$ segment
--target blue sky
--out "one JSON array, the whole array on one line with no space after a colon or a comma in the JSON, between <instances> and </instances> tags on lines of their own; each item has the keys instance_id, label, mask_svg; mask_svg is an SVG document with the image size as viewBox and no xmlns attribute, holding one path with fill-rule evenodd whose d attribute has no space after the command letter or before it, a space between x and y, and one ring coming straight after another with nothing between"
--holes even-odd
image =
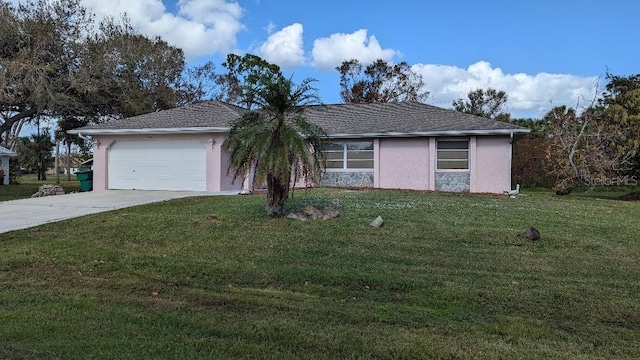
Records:
<instances>
[{"instance_id":1,"label":"blue sky","mask_svg":"<svg viewBox=\"0 0 640 360\"><path fill-rule=\"evenodd\" d=\"M450 109L452 101L473 89L491 87L506 91L509 97L508 109L515 117L539 117L556 105L586 105L596 95L596 85L604 86L606 70L623 76L639 73L640 41L639 2L626 0L596 1L589 0L485 1L450 0L446 1L374 1L184 0L80 0L100 18L126 12L135 28L143 34L161 37L184 50L190 65L212 60L219 65L228 53L253 53L279 65L297 81L307 77L319 79L317 85L325 103L339 103L339 75L333 68L346 59L357 58L365 64L380 57L391 62L405 61L424 77L431 95L426 102Z\"/></svg>"}]
</instances>

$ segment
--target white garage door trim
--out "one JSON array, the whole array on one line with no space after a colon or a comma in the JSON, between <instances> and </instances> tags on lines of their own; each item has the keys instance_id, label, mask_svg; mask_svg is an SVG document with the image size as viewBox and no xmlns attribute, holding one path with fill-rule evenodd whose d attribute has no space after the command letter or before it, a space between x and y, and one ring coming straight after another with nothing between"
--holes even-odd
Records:
<instances>
[{"instance_id":1,"label":"white garage door trim","mask_svg":"<svg viewBox=\"0 0 640 360\"><path fill-rule=\"evenodd\" d=\"M206 191L206 149L201 143L195 140L146 140L144 141L118 141L111 145L108 158L108 189L114 189L201 191Z\"/></svg>"}]
</instances>

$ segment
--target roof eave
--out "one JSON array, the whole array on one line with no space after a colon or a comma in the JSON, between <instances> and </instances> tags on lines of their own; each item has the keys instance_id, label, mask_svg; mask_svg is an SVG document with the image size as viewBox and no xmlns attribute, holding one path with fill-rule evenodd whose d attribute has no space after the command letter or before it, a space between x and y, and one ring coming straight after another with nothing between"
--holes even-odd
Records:
<instances>
[{"instance_id":1,"label":"roof eave","mask_svg":"<svg viewBox=\"0 0 640 360\"><path fill-rule=\"evenodd\" d=\"M17 156L17 153L9 149L2 146L0 146L0 156L6 156L13 157Z\"/></svg>"},{"instance_id":2,"label":"roof eave","mask_svg":"<svg viewBox=\"0 0 640 360\"><path fill-rule=\"evenodd\" d=\"M91 136L102 135L132 135L145 134L143 135L152 134L188 134L211 133L219 133L228 132L230 128L228 127L193 127L189 128L155 128L133 129L76 129L67 131L70 134L79 135L79 134Z\"/></svg>"},{"instance_id":3,"label":"roof eave","mask_svg":"<svg viewBox=\"0 0 640 360\"><path fill-rule=\"evenodd\" d=\"M350 134L346 133L342 134L328 134L326 138L334 138L338 139L343 138L370 138L393 137L426 137L431 136L435 137L450 136L471 136L478 135L483 136L498 135L525 134L530 133L530 129L522 128L524 129L504 129L482 130L458 130L436 131L404 132L365 133L360 133Z\"/></svg>"},{"instance_id":4,"label":"roof eave","mask_svg":"<svg viewBox=\"0 0 640 360\"><path fill-rule=\"evenodd\" d=\"M497 135L526 134L530 132L530 129L524 128L520 129L460 130L421 131L415 132L383 132L361 133L341 133L327 134L326 138L370 138L393 137L415 137L438 136L468 136L479 135L484 136ZM134 129L76 129L68 131L69 134L94 136L98 135L112 135L167 134L187 134L210 133L224 133L229 131L230 127L193 127L191 128L156 128Z\"/></svg>"}]
</instances>

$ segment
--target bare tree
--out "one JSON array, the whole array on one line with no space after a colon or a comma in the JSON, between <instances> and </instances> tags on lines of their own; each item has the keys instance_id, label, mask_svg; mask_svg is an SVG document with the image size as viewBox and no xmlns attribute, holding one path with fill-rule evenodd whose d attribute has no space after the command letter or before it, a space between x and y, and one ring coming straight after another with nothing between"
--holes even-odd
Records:
<instances>
[{"instance_id":1,"label":"bare tree","mask_svg":"<svg viewBox=\"0 0 640 360\"><path fill-rule=\"evenodd\" d=\"M365 67L356 58L344 62L335 69L340 72L340 95L344 103L377 102L418 101L425 101L429 93L425 88L425 84L421 75L414 72L405 61L398 64L390 64L383 60L379 59Z\"/></svg>"},{"instance_id":2,"label":"bare tree","mask_svg":"<svg viewBox=\"0 0 640 360\"><path fill-rule=\"evenodd\" d=\"M575 109L564 107L557 107L548 112L543 119L547 123L548 133L548 141L547 160L551 167L556 179L555 189L558 194L569 194L575 186L580 184L591 186L599 184L599 179L624 176L632 166L634 158L637 153L637 141L627 141L626 136L631 128L619 115L615 109L602 102L597 93L579 116Z\"/></svg>"},{"instance_id":3,"label":"bare tree","mask_svg":"<svg viewBox=\"0 0 640 360\"><path fill-rule=\"evenodd\" d=\"M510 115L505 111L505 105L508 99L507 95L504 91L491 88L486 89L488 90L478 89L468 92L468 99L464 100L460 98L453 102L454 110L466 113L491 119L509 122Z\"/></svg>"}]
</instances>

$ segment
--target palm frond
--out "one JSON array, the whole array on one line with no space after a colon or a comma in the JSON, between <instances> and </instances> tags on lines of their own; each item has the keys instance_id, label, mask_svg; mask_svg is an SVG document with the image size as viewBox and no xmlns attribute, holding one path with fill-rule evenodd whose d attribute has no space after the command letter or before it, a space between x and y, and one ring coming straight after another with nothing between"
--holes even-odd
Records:
<instances>
[{"instance_id":1,"label":"palm frond","mask_svg":"<svg viewBox=\"0 0 640 360\"><path fill-rule=\"evenodd\" d=\"M319 103L320 99L316 89L312 86L316 79L306 79L296 86L291 80L281 76L275 79L269 78L253 100L261 106L256 110L251 111L232 124L228 137L223 144L230 154L228 172L234 172L234 180L246 176L251 169L255 169L255 179L259 184L267 180L268 188L268 202L267 207L270 214L278 214L282 212L291 186L291 182L303 178L309 183L316 179L322 170L322 159L320 151L324 134L321 128L306 121L304 111L306 106ZM280 189L271 189L276 185Z\"/></svg>"}]
</instances>

